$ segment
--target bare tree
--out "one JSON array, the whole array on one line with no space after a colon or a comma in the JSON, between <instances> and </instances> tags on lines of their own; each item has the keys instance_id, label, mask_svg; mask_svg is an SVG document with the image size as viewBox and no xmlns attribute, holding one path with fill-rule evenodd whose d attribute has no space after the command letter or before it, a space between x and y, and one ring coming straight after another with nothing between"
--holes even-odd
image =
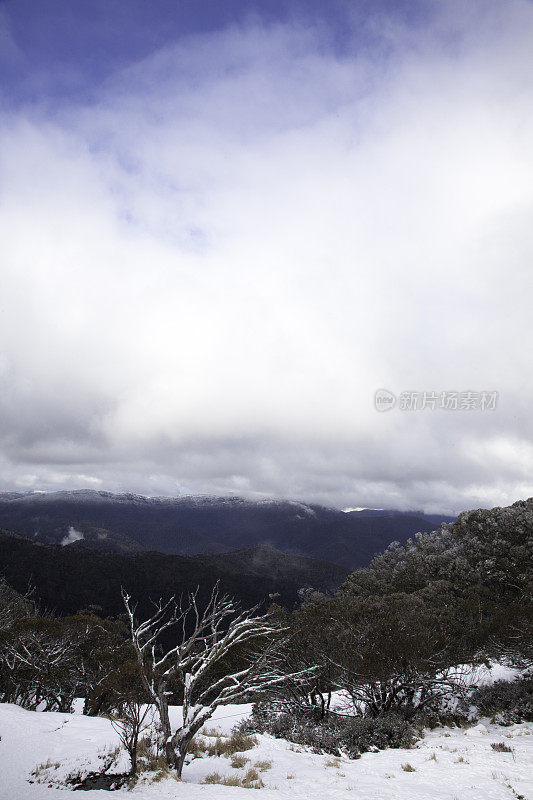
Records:
<instances>
[{"instance_id":1,"label":"bare tree","mask_svg":"<svg viewBox=\"0 0 533 800\"><path fill-rule=\"evenodd\" d=\"M187 597L187 601L177 603L173 597L166 603L155 604L155 613L143 622L137 622L130 595L123 591L123 600L129 617L132 642L137 655L145 688L158 712L163 740L163 750L168 764L181 776L184 762L191 740L219 706L240 701L252 692L261 692L290 678L297 679L299 674L288 676L281 670L276 653L275 642L282 629L267 615L255 615L258 607L240 613L233 600L225 596L220 596L216 585L204 610L200 611L198 600L198 589ZM173 733L168 710L169 683L179 681L183 691L183 723ZM237 651L254 643L255 651L244 663L241 657L238 667L222 668ZM177 643L169 649L160 648L162 634L173 626L176 630Z\"/></svg>"},{"instance_id":2,"label":"bare tree","mask_svg":"<svg viewBox=\"0 0 533 800\"><path fill-rule=\"evenodd\" d=\"M5 702L17 703L30 710L36 710L42 703L45 711L70 711L74 695L75 682L71 679L76 667L72 644L66 632L55 619L29 618L21 620L10 628L7 634L0 637L0 673L5 672L6 680L1 682L0 699Z\"/></svg>"},{"instance_id":3,"label":"bare tree","mask_svg":"<svg viewBox=\"0 0 533 800\"><path fill-rule=\"evenodd\" d=\"M150 706L141 703L134 699L127 699L121 707L120 714L110 719L112 726L117 733L122 744L128 753L131 761L131 776L135 775L137 768L137 757L139 737L144 727L146 718L150 710Z\"/></svg>"},{"instance_id":4,"label":"bare tree","mask_svg":"<svg viewBox=\"0 0 533 800\"><path fill-rule=\"evenodd\" d=\"M34 612L33 593L33 589L28 589L24 595L20 594L7 584L5 577L0 576L0 633L9 629L19 620L31 616Z\"/></svg>"}]
</instances>

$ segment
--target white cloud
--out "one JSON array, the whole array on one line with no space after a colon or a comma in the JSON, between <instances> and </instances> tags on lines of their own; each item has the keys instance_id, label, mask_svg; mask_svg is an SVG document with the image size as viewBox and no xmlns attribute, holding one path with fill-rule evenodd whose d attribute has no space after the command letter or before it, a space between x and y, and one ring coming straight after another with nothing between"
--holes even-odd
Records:
<instances>
[{"instance_id":1,"label":"white cloud","mask_svg":"<svg viewBox=\"0 0 533 800\"><path fill-rule=\"evenodd\" d=\"M33 479L31 485L99 485L155 493L181 490L284 494L343 505L465 507L482 497L516 499L523 488L523 466L511 457L531 440L530 318L533 190L531 41L533 13L530 3L514 0L506 4L480 3L473 18L454 4L418 36L390 25L385 49L339 57L320 46L320 32L288 27L239 28L168 48L110 80L93 104L68 108L52 118L35 108L7 113L1 142L3 314L0 323L0 433L5 465L0 471L7 486ZM496 389L501 397L497 411L472 414L428 412L376 414L372 402L375 389L382 386L393 390Z\"/></svg>"},{"instance_id":2,"label":"white cloud","mask_svg":"<svg viewBox=\"0 0 533 800\"><path fill-rule=\"evenodd\" d=\"M83 532L76 530L73 526L69 526L68 533L60 542L61 546L66 546L73 543L84 539L84 535Z\"/></svg>"}]
</instances>

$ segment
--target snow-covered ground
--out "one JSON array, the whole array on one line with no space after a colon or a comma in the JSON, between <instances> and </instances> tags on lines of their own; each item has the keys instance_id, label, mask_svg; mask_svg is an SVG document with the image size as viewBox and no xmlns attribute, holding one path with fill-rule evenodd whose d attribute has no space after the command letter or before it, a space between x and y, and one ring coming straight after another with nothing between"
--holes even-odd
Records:
<instances>
[{"instance_id":1,"label":"snow-covered ground","mask_svg":"<svg viewBox=\"0 0 533 800\"><path fill-rule=\"evenodd\" d=\"M153 800L170 797L180 800L211 800L250 797L250 789L201 783L213 771L228 777L240 776L260 762L257 769L265 787L259 790L264 800L332 798L350 797L359 800L500 800L533 799L533 724L526 723L504 728L484 722L467 729L440 729L427 732L414 748L367 753L357 760L314 754L271 736L259 736L257 746L241 754L249 760L242 768L234 769L228 756L196 758L185 767L182 783L170 778L148 785L139 785L128 794L138 800ZM64 800L67 789L47 785L73 772L95 770L101 767L103 750L118 745L118 739L108 720L73 714L30 712L14 705L0 704L0 800ZM238 720L250 713L250 706L229 706L218 710L208 726L209 734L215 729L226 736ZM36 766L47 762L51 765L41 777L46 782L27 782ZM491 742L503 742L512 748L512 753L493 751ZM117 768L128 769L128 760L124 753ZM100 791L89 791L89 796L107 797ZM114 797L128 791L122 789ZM178 717L179 708L172 711Z\"/></svg>"}]
</instances>

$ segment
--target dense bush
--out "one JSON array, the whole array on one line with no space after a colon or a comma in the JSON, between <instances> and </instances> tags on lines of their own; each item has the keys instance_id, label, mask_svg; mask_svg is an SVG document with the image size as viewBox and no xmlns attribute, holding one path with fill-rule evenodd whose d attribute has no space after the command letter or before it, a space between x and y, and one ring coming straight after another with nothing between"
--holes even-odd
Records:
<instances>
[{"instance_id":1,"label":"dense bush","mask_svg":"<svg viewBox=\"0 0 533 800\"><path fill-rule=\"evenodd\" d=\"M429 534L418 534L403 546L396 543L371 563L368 569L355 572L349 576L341 590L343 594L355 598L389 597L397 592L420 597L437 609L449 609L465 632L464 643L468 645L468 638L477 650L482 649L492 657L504 656L526 664L533 663L533 568L533 497L504 508L480 509L462 513L457 521Z\"/></svg>"},{"instance_id":2,"label":"dense bush","mask_svg":"<svg viewBox=\"0 0 533 800\"><path fill-rule=\"evenodd\" d=\"M297 713L315 705L326 718L331 692L340 689L350 696L355 712L371 718L394 713L417 721L421 714L437 719L443 714L443 701L451 696L460 701L467 689L459 665L481 663L500 658L524 668L533 665L533 567L533 499L506 508L482 509L461 514L456 522L430 534L419 534L403 546L396 543L364 569L350 575L336 597L308 596L300 608L280 621L290 632L285 652L286 670L304 669L317 665L309 680L285 687L285 696L276 698L289 712L293 707Z\"/></svg>"},{"instance_id":3,"label":"dense bush","mask_svg":"<svg viewBox=\"0 0 533 800\"><path fill-rule=\"evenodd\" d=\"M470 701L478 710L482 716L494 717L497 721L503 724L510 724L525 721L533 721L533 677L529 676L512 681L500 680L489 686L478 687L471 695Z\"/></svg>"},{"instance_id":4,"label":"dense bush","mask_svg":"<svg viewBox=\"0 0 533 800\"><path fill-rule=\"evenodd\" d=\"M421 710L440 710L444 698L452 693L458 696L462 693L463 674L455 666L475 660L476 648L471 631L476 622L477 610L465 609L465 604L450 597L443 603L424 592L415 595L397 592L386 596L353 596L346 593L334 598L319 598L305 605L283 620L290 633L285 653L287 668L295 671L319 664L319 670L297 686L285 686L285 695L276 699L284 703L286 711L302 711L311 706L319 708L323 716L327 716L330 692L341 689L351 698L354 712L370 718L395 713L407 719L414 718Z\"/></svg>"},{"instance_id":5,"label":"dense bush","mask_svg":"<svg viewBox=\"0 0 533 800\"><path fill-rule=\"evenodd\" d=\"M345 716L329 713L326 717L319 719L312 715L299 715L275 712L267 705L258 704L254 708L253 715L238 726L239 730L244 733L268 733L277 738L281 738L300 745L312 748L314 752L323 752L338 756L344 753L351 758L356 758L362 753L370 750L392 748L407 748L413 745L416 739L415 729L401 716L390 714L375 718L368 718Z\"/></svg>"},{"instance_id":6,"label":"dense bush","mask_svg":"<svg viewBox=\"0 0 533 800\"><path fill-rule=\"evenodd\" d=\"M90 714L121 710L123 704L132 700L144 700L139 691L139 668L130 644L125 638L126 629L122 623L112 620L104 620L89 611L66 617L56 617L51 614L41 614L29 596L22 597L0 579L0 702L16 703L30 710L40 709L48 711L70 712L75 696L85 698L84 712Z\"/></svg>"}]
</instances>

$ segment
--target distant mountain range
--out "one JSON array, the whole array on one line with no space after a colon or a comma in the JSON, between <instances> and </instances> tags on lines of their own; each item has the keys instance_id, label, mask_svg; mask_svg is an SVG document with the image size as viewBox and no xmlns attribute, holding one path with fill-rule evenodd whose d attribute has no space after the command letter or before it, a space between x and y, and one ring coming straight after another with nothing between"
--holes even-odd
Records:
<instances>
[{"instance_id":1,"label":"distant mountain range","mask_svg":"<svg viewBox=\"0 0 533 800\"><path fill-rule=\"evenodd\" d=\"M282 552L318 559L350 569L367 565L374 555L382 551L394 540L403 542L416 533L435 529L443 522L452 522L455 517L391 510L364 509L346 512L317 505L285 500L251 500L235 497L190 496L175 498L149 498L132 494L114 494L102 491L80 490L49 493L0 493L0 527L42 544L55 545L64 544L62 550L89 549L107 553L132 554L150 551L172 555L220 554L264 545Z\"/></svg>"}]
</instances>

